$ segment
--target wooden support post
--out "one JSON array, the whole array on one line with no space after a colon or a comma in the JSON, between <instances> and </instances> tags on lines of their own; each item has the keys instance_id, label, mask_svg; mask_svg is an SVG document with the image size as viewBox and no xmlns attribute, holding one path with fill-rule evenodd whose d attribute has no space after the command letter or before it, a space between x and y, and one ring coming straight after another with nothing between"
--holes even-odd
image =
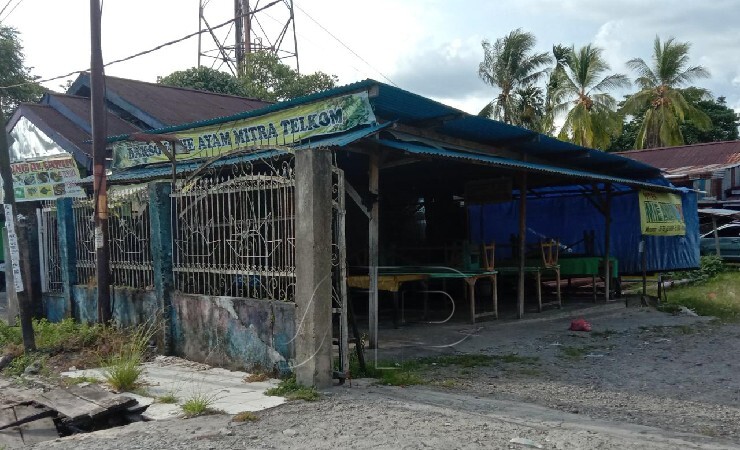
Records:
<instances>
[{"instance_id":1,"label":"wooden support post","mask_svg":"<svg viewBox=\"0 0 740 450\"><path fill-rule=\"evenodd\" d=\"M517 300L518 310L517 317L521 319L524 314L524 296L526 252L526 213L527 179L527 172L522 172L520 180L520 185L519 189L520 193L519 206L519 240L518 244L519 250L518 254L519 260L519 273L517 295Z\"/></svg>"},{"instance_id":2,"label":"wooden support post","mask_svg":"<svg viewBox=\"0 0 740 450\"><path fill-rule=\"evenodd\" d=\"M608 302L610 298L611 280L610 260L611 230L611 196L612 187L611 183L607 183L605 187L605 193L606 197L605 202L605 241L604 261L605 279L605 301Z\"/></svg>"},{"instance_id":3,"label":"wooden support post","mask_svg":"<svg viewBox=\"0 0 740 450\"><path fill-rule=\"evenodd\" d=\"M379 252L379 204L378 200L379 190L379 155L374 153L369 156L369 192L371 199L371 205L369 225L369 251L368 255L369 279L369 348L376 349L378 344L378 274Z\"/></svg>"},{"instance_id":4,"label":"wooden support post","mask_svg":"<svg viewBox=\"0 0 740 450\"><path fill-rule=\"evenodd\" d=\"M22 336L25 352L36 351L34 331L32 325L31 268L28 239L29 232L27 222L19 217L16 205L10 158L10 151L6 132L4 128L0 132L0 171L2 179L4 198L3 199L10 260L5 259L12 269L8 271L13 275L13 286L8 285L5 290L9 293L14 290L17 301ZM5 119L0 110L0 124L5 124ZM8 323L12 324L14 317L8 317Z\"/></svg>"},{"instance_id":5,"label":"wooden support post","mask_svg":"<svg viewBox=\"0 0 740 450\"><path fill-rule=\"evenodd\" d=\"M645 299L647 295L647 256L646 241L644 235L640 244L642 266L643 288L642 293L643 297L642 302L646 301Z\"/></svg>"},{"instance_id":6,"label":"wooden support post","mask_svg":"<svg viewBox=\"0 0 740 450\"><path fill-rule=\"evenodd\" d=\"M716 254L719 258L721 256L720 245L717 226L716 216L712 216L713 232L715 247Z\"/></svg>"}]
</instances>

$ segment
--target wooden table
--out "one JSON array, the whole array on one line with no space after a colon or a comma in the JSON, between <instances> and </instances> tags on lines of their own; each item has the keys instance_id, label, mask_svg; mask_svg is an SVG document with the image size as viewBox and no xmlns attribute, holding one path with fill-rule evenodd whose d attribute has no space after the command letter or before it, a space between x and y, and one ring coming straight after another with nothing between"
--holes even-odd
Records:
<instances>
[{"instance_id":1,"label":"wooden table","mask_svg":"<svg viewBox=\"0 0 740 450\"><path fill-rule=\"evenodd\" d=\"M403 284L413 282L427 282L432 280L461 279L466 283L466 293L470 306L470 319L473 324L477 318L492 316L498 319L497 298L497 271L475 270L460 270L438 266L395 266L378 268L378 290L393 293L394 311L394 325L397 326L398 320L397 316L398 310L399 293ZM475 296L475 289L477 282L482 279L489 279L492 284L492 304L493 310L480 313L476 313ZM347 281L350 288L369 289L369 275L352 275L347 277Z\"/></svg>"}]
</instances>

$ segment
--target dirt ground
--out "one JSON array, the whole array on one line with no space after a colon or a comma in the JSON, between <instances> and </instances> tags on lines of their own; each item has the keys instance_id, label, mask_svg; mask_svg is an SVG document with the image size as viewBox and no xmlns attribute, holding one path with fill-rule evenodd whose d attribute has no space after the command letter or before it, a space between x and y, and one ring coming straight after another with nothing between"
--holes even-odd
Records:
<instances>
[{"instance_id":1,"label":"dirt ground","mask_svg":"<svg viewBox=\"0 0 740 450\"><path fill-rule=\"evenodd\" d=\"M364 379L329 391L316 403L297 401L260 413L258 422L232 425L227 415L144 423L44 443L38 448L121 449L189 448L193 449L290 448L526 448L510 442L514 438L527 438L547 449L628 448L740 448L740 324L724 324L704 318L670 315L647 308L627 308L617 303L581 309L569 309L533 316L523 321L490 321L472 326L461 323L436 326L411 324L398 330L382 329L380 359L408 359L428 355L484 354L498 357L491 365L477 366L428 364L418 369L426 384L410 387L377 386ZM591 333L566 331L571 319L583 316L594 325Z\"/></svg>"}]
</instances>

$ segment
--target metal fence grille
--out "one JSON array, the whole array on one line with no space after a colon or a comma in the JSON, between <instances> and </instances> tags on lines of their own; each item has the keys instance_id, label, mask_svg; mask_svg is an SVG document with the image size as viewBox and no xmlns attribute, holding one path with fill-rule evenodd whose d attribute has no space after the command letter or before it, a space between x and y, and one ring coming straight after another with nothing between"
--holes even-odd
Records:
<instances>
[{"instance_id":1,"label":"metal fence grille","mask_svg":"<svg viewBox=\"0 0 740 450\"><path fill-rule=\"evenodd\" d=\"M250 164L232 166L230 174L214 173L179 187L173 193L173 266L176 290L186 293L290 301L294 300L295 270L294 176L291 161L281 161L278 167L268 167L256 171Z\"/></svg>"},{"instance_id":2,"label":"metal fence grille","mask_svg":"<svg viewBox=\"0 0 740 450\"><path fill-rule=\"evenodd\" d=\"M150 230L148 196L147 186L139 186L111 192L109 196L109 217L108 221L111 279L111 285L115 286L148 289L153 288L153 263L150 246ZM73 212L75 227L77 270L77 284L95 285L96 280L96 256L94 240L94 207L92 199L77 199L73 204Z\"/></svg>"},{"instance_id":3,"label":"metal fence grille","mask_svg":"<svg viewBox=\"0 0 740 450\"><path fill-rule=\"evenodd\" d=\"M109 198L109 216L108 223L110 251L111 283L115 286L122 286L145 289L153 289L153 263L150 245L150 220L147 185L112 192Z\"/></svg>"},{"instance_id":4,"label":"metal fence grille","mask_svg":"<svg viewBox=\"0 0 740 450\"><path fill-rule=\"evenodd\" d=\"M40 223L39 230L41 253L42 277L42 291L52 293L62 293L63 289L58 230L57 211L55 202L51 201L44 201L40 210Z\"/></svg>"},{"instance_id":5,"label":"metal fence grille","mask_svg":"<svg viewBox=\"0 0 740 450\"><path fill-rule=\"evenodd\" d=\"M95 284L96 258L94 243L94 226L93 219L94 209L92 200L88 199L76 199L73 204L73 211L75 231L75 241L77 284Z\"/></svg>"}]
</instances>

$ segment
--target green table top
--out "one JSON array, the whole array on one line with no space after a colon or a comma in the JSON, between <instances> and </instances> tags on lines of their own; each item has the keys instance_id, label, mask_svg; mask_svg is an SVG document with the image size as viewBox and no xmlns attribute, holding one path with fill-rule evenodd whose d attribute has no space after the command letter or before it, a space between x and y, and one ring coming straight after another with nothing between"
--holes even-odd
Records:
<instances>
[{"instance_id":1,"label":"green table top","mask_svg":"<svg viewBox=\"0 0 740 450\"><path fill-rule=\"evenodd\" d=\"M561 256L558 261L558 265L561 277L602 275L603 270L600 269L604 257L592 256L584 257L578 256ZM534 258L526 260L525 265L525 271L530 272L545 269L541 259ZM512 272L518 270L518 264L514 261L505 261L495 267L500 271ZM610 266L613 278L618 277L618 261L615 257L610 257Z\"/></svg>"},{"instance_id":2,"label":"green table top","mask_svg":"<svg viewBox=\"0 0 740 450\"><path fill-rule=\"evenodd\" d=\"M443 278L468 278L476 276L486 276L495 275L497 271L489 271L481 269L472 270L466 269L465 270L452 267L438 266L395 266L393 267L382 267L378 269L378 274L391 275L424 275L430 278L442 279Z\"/></svg>"}]
</instances>

